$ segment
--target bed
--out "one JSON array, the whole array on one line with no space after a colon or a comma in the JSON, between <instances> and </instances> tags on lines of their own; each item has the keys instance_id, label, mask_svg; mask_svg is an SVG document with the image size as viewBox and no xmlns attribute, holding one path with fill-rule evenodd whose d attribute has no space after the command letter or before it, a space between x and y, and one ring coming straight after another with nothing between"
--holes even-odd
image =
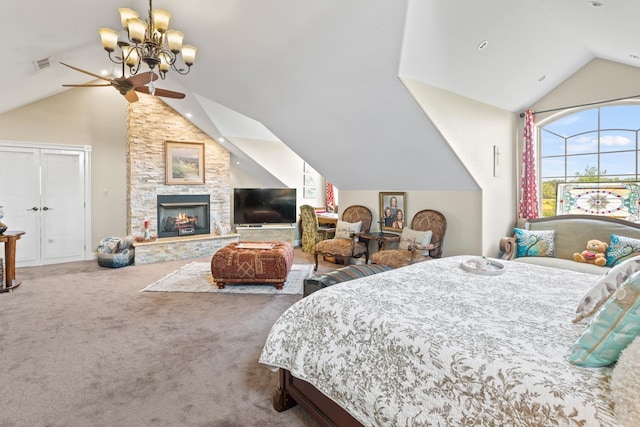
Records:
<instances>
[{"instance_id":1,"label":"bed","mask_svg":"<svg viewBox=\"0 0 640 427\"><path fill-rule=\"evenodd\" d=\"M573 344L585 328L585 323L572 323L577 303L592 283L598 279L597 275L504 261L504 272L499 275L483 275L468 271L460 265L470 257L458 256L424 262L325 288L299 301L287 310L272 327L259 361L271 369L279 371L280 383L273 397L275 409L282 410L299 403L323 425L350 426L503 425L520 426L561 425L616 426L609 382L612 368L582 368L567 361Z\"/></svg>"}]
</instances>

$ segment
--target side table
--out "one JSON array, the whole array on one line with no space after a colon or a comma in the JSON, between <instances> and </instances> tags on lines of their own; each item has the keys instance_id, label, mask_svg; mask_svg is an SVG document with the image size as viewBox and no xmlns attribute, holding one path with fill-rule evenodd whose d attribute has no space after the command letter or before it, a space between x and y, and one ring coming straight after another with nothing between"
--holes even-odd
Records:
<instances>
[{"instance_id":1,"label":"side table","mask_svg":"<svg viewBox=\"0 0 640 427\"><path fill-rule=\"evenodd\" d=\"M16 242L26 232L22 231L7 231L0 235L0 242L4 242L5 254L5 281L4 285L0 283L0 293L4 292L8 292L19 286L21 282L15 280L15 262Z\"/></svg>"},{"instance_id":2,"label":"side table","mask_svg":"<svg viewBox=\"0 0 640 427\"><path fill-rule=\"evenodd\" d=\"M387 242L394 242L400 240L400 235L393 233L389 233L385 232L381 233L375 233L370 232L366 233L359 233L358 236L362 239L370 241L374 240L377 242L378 250L379 252Z\"/></svg>"}]
</instances>

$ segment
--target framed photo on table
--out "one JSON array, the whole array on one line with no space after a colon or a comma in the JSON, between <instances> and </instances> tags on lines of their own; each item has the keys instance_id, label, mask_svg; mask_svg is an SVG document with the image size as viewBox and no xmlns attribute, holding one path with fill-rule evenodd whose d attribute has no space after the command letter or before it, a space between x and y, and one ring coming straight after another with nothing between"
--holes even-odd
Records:
<instances>
[{"instance_id":1,"label":"framed photo on table","mask_svg":"<svg viewBox=\"0 0 640 427\"><path fill-rule=\"evenodd\" d=\"M204 143L181 142L165 141L165 169L166 175L165 180L165 184L170 185L184 184L182 185L205 184L204 153Z\"/></svg>"},{"instance_id":2,"label":"framed photo on table","mask_svg":"<svg viewBox=\"0 0 640 427\"><path fill-rule=\"evenodd\" d=\"M380 213L381 229L384 231L397 232L401 232L406 224L407 209L406 196L406 192L380 192L379 195Z\"/></svg>"}]
</instances>

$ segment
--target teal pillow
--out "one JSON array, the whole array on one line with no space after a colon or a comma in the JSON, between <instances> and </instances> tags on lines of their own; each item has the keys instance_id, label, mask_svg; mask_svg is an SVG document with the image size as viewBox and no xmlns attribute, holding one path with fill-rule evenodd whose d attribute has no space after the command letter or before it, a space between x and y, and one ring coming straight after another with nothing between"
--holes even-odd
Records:
<instances>
[{"instance_id":1,"label":"teal pillow","mask_svg":"<svg viewBox=\"0 0 640 427\"><path fill-rule=\"evenodd\" d=\"M606 302L597 313L586 329L574 345L570 357L571 363L581 366L592 367L606 366L615 362L624 348L633 341L636 336L640 336L640 272L636 272L628 278Z\"/></svg>"},{"instance_id":2,"label":"teal pillow","mask_svg":"<svg viewBox=\"0 0 640 427\"><path fill-rule=\"evenodd\" d=\"M555 230L547 230L533 231L516 228L513 229L516 237L516 257L555 257L555 249L554 244Z\"/></svg>"},{"instance_id":3,"label":"teal pillow","mask_svg":"<svg viewBox=\"0 0 640 427\"><path fill-rule=\"evenodd\" d=\"M605 265L608 267L612 267L634 256L640 255L640 240L618 235L612 234L610 244L605 255L607 261Z\"/></svg>"}]
</instances>

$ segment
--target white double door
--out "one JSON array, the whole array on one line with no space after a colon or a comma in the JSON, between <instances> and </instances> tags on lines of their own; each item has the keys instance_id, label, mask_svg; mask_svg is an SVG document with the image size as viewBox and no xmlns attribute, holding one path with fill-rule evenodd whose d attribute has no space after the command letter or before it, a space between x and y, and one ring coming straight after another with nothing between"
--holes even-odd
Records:
<instances>
[{"instance_id":1,"label":"white double door","mask_svg":"<svg viewBox=\"0 0 640 427\"><path fill-rule=\"evenodd\" d=\"M87 240L90 242L90 211L89 148L69 146L50 146L23 144L0 143L0 206L4 206L5 217L2 221L12 230L21 230L27 232L16 244L16 266L21 267L85 260Z\"/></svg>"}]
</instances>

